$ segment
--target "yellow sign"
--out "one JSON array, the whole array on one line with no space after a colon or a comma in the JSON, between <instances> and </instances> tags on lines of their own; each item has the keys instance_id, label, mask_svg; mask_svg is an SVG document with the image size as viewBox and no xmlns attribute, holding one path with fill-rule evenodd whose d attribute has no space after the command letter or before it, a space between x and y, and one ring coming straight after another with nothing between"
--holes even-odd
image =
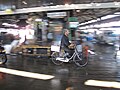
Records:
<instances>
[{"instance_id":1,"label":"yellow sign","mask_svg":"<svg viewBox=\"0 0 120 90\"><path fill-rule=\"evenodd\" d=\"M6 9L5 12L7 14L12 14L14 12L10 9Z\"/></svg>"}]
</instances>

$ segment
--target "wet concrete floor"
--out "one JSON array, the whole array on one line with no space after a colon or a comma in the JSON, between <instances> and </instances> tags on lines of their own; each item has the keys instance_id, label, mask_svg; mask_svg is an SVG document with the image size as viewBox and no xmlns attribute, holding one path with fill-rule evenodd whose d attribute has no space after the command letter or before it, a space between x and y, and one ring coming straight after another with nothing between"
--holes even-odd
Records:
<instances>
[{"instance_id":1,"label":"wet concrete floor","mask_svg":"<svg viewBox=\"0 0 120 90\"><path fill-rule=\"evenodd\" d=\"M15 55L9 56L8 57L8 62L4 65L0 65L0 68L5 68L15 70L30 72L41 74L51 75L56 76L53 78L48 80L29 78L31 77L25 77L17 75L6 73L0 72L0 90L120 90L120 88L119 84L118 85L119 87L114 87L114 85L109 87L105 86L93 86L85 85L85 82L88 80L97 80L102 81L117 82L119 83L120 81L120 60L118 56L117 59L114 59L114 55L115 49L113 46L95 45L95 50L97 54L95 57L94 55L90 56L90 57L88 65L85 67L78 67L73 63L64 63L63 65L59 66L54 65L51 61L50 58L36 57L22 57L21 55L13 56ZM95 82L91 83L94 84L95 84Z\"/></svg>"}]
</instances>

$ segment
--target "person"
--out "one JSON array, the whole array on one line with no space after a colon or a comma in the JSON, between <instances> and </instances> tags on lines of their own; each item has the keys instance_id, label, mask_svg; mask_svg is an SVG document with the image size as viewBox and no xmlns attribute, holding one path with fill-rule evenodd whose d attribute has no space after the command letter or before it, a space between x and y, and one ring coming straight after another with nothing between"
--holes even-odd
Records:
<instances>
[{"instance_id":1,"label":"person","mask_svg":"<svg viewBox=\"0 0 120 90\"><path fill-rule=\"evenodd\" d=\"M64 29L64 33L61 39L61 46L63 50L71 56L72 56L72 55L74 51L73 52L74 48L74 44L72 43L70 43L69 38L70 37L68 37L70 32L69 31L68 29Z\"/></svg>"},{"instance_id":2,"label":"person","mask_svg":"<svg viewBox=\"0 0 120 90\"><path fill-rule=\"evenodd\" d=\"M54 37L53 38L53 33L52 32L48 32L47 37L48 43L51 43L52 42Z\"/></svg>"}]
</instances>

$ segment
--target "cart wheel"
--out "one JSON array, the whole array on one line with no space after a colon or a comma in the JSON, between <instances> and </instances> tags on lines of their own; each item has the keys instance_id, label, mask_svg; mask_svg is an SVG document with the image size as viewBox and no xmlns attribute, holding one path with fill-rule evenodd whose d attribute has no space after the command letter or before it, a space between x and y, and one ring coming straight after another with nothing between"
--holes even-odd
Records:
<instances>
[{"instance_id":1,"label":"cart wheel","mask_svg":"<svg viewBox=\"0 0 120 90\"><path fill-rule=\"evenodd\" d=\"M59 52L53 52L51 56L52 62L56 65L61 65L63 62L55 59L58 57L59 57Z\"/></svg>"},{"instance_id":2,"label":"cart wheel","mask_svg":"<svg viewBox=\"0 0 120 90\"><path fill-rule=\"evenodd\" d=\"M87 57L85 52L78 52L73 58L73 60L77 66L82 67L87 65L88 63L88 57Z\"/></svg>"},{"instance_id":3,"label":"cart wheel","mask_svg":"<svg viewBox=\"0 0 120 90\"><path fill-rule=\"evenodd\" d=\"M7 57L6 53L0 53L0 64L5 64L7 61Z\"/></svg>"}]
</instances>

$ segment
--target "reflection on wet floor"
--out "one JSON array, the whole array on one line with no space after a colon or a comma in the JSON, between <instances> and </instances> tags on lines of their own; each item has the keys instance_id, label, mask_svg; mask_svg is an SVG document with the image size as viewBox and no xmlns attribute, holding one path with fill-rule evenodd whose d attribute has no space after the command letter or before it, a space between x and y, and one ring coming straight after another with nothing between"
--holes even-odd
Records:
<instances>
[{"instance_id":1,"label":"reflection on wet floor","mask_svg":"<svg viewBox=\"0 0 120 90\"><path fill-rule=\"evenodd\" d=\"M50 75L41 74L29 72L17 70L5 68L1 68L0 66L0 72L3 72L9 74L20 76L31 78L37 79L48 80L54 78L54 76Z\"/></svg>"},{"instance_id":2,"label":"reflection on wet floor","mask_svg":"<svg viewBox=\"0 0 120 90\"><path fill-rule=\"evenodd\" d=\"M93 80L88 80L83 84L93 86L106 87L111 88L109 87L113 88L117 88L120 89L120 82L107 81Z\"/></svg>"},{"instance_id":3,"label":"reflection on wet floor","mask_svg":"<svg viewBox=\"0 0 120 90\"><path fill-rule=\"evenodd\" d=\"M0 72L0 80L5 79L5 73Z\"/></svg>"},{"instance_id":4,"label":"reflection on wet floor","mask_svg":"<svg viewBox=\"0 0 120 90\"><path fill-rule=\"evenodd\" d=\"M28 77L17 76L12 74L13 75L6 73L0 73L0 90L28 90L26 89L33 90L120 90L120 89L112 87L106 87L90 86L83 84L88 80L96 80L105 81L120 82L120 59L115 59L114 56L115 49L113 46L109 46L99 45L96 44L95 46L95 50L97 54L96 56L90 56L89 62L87 66L85 67L77 67L73 62L69 63L64 63L63 65L59 66L54 65L51 61L50 58L40 57L24 57L20 55L12 56L8 56L8 63L7 61L6 65L1 65L1 68L4 68L16 70L28 72L32 72L40 74L45 74L55 76L54 78L47 80L36 79Z\"/></svg>"},{"instance_id":5,"label":"reflection on wet floor","mask_svg":"<svg viewBox=\"0 0 120 90\"><path fill-rule=\"evenodd\" d=\"M69 87L64 90L75 90L74 87Z\"/></svg>"}]
</instances>

